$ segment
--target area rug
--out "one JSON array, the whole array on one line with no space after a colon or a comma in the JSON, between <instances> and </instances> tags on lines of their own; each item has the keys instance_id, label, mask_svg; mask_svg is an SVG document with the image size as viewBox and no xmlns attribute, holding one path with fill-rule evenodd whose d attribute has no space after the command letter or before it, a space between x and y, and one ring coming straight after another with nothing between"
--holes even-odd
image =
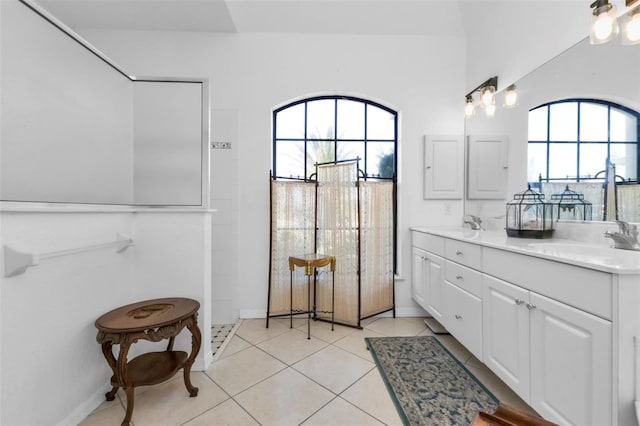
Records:
<instances>
[{"instance_id":1,"label":"area rug","mask_svg":"<svg viewBox=\"0 0 640 426\"><path fill-rule=\"evenodd\" d=\"M498 401L434 336L420 336L416 337L396 337L364 338L404 425L469 425L477 412L481 410L492 412L498 407Z\"/></svg>"}]
</instances>

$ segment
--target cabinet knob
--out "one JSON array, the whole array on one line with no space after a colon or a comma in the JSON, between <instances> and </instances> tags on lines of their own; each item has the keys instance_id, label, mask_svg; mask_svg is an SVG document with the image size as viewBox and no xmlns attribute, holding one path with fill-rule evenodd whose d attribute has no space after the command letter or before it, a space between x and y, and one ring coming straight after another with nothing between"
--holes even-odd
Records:
<instances>
[{"instance_id":1,"label":"cabinet knob","mask_svg":"<svg viewBox=\"0 0 640 426\"><path fill-rule=\"evenodd\" d=\"M455 314L455 318L459 320L462 319L462 316L458 314Z\"/></svg>"},{"instance_id":2,"label":"cabinet knob","mask_svg":"<svg viewBox=\"0 0 640 426\"><path fill-rule=\"evenodd\" d=\"M525 301L519 298L515 298L515 304L518 305L522 305L524 302Z\"/></svg>"},{"instance_id":3,"label":"cabinet knob","mask_svg":"<svg viewBox=\"0 0 640 426\"><path fill-rule=\"evenodd\" d=\"M459 280L460 280L464 277L461 275L456 275L456 279Z\"/></svg>"},{"instance_id":4,"label":"cabinet knob","mask_svg":"<svg viewBox=\"0 0 640 426\"><path fill-rule=\"evenodd\" d=\"M536 305L531 303L527 303L526 306L529 310L535 309L536 307Z\"/></svg>"},{"instance_id":5,"label":"cabinet knob","mask_svg":"<svg viewBox=\"0 0 640 426\"><path fill-rule=\"evenodd\" d=\"M457 255L461 255L463 254L462 251L458 250L456 250L455 254Z\"/></svg>"}]
</instances>

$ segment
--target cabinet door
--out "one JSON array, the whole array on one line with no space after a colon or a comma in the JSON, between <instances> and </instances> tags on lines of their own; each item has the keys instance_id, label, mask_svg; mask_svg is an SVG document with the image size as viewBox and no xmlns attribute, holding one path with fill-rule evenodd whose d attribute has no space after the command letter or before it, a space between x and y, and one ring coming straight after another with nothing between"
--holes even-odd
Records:
<instances>
[{"instance_id":1,"label":"cabinet door","mask_svg":"<svg viewBox=\"0 0 640 426\"><path fill-rule=\"evenodd\" d=\"M412 247L412 286L411 291L412 297L421 307L426 309L425 300L425 288L424 290L425 276L424 265L426 258L426 251L423 250L416 247Z\"/></svg>"},{"instance_id":2,"label":"cabinet door","mask_svg":"<svg viewBox=\"0 0 640 426\"><path fill-rule=\"evenodd\" d=\"M463 136L438 136L426 135L424 141L424 199L461 199L463 194Z\"/></svg>"},{"instance_id":3,"label":"cabinet door","mask_svg":"<svg viewBox=\"0 0 640 426\"><path fill-rule=\"evenodd\" d=\"M531 307L531 406L541 415L547 419L561 424L584 425L606 425L612 423L611 410L612 404L611 323L600 318L531 292L530 301Z\"/></svg>"},{"instance_id":4,"label":"cabinet door","mask_svg":"<svg viewBox=\"0 0 640 426\"><path fill-rule=\"evenodd\" d=\"M468 195L470 199L504 199L506 195L508 173L508 140L506 136L469 136L468 181Z\"/></svg>"},{"instance_id":5,"label":"cabinet door","mask_svg":"<svg viewBox=\"0 0 640 426\"><path fill-rule=\"evenodd\" d=\"M425 287L426 309L436 320L442 324L442 319L444 307L443 304L444 299L443 295L444 273L444 259L441 257L428 252L427 251L425 262Z\"/></svg>"},{"instance_id":6,"label":"cabinet door","mask_svg":"<svg viewBox=\"0 0 640 426\"><path fill-rule=\"evenodd\" d=\"M482 338L483 334L482 325L482 303L481 299L453 284L445 280L443 288L445 303L447 308L444 314L443 322L449 332L475 356L481 361L483 360L482 347Z\"/></svg>"},{"instance_id":7,"label":"cabinet door","mask_svg":"<svg viewBox=\"0 0 640 426\"><path fill-rule=\"evenodd\" d=\"M483 360L486 365L521 397L527 402L529 397L529 367L530 363L529 330L529 311L526 307L529 297L528 291L493 277L483 274L482 279L483 338Z\"/></svg>"}]
</instances>

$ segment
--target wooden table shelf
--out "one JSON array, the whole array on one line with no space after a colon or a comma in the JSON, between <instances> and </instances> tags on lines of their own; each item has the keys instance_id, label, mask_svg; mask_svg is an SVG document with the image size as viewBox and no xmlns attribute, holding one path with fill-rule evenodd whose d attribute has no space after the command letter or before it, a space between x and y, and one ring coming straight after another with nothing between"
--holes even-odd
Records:
<instances>
[{"instance_id":1,"label":"wooden table shelf","mask_svg":"<svg viewBox=\"0 0 640 426\"><path fill-rule=\"evenodd\" d=\"M197 396L198 388L192 385L190 379L190 371L201 345L201 334L197 324L197 314L200 304L195 300L183 298L165 298L139 302L117 308L103 315L96 320L95 325L98 330L97 341L102 347L102 352L113 373L110 381L112 388L105 396L108 401L113 400L120 386L125 391L127 402L125 417L122 422L123 426L130 424L134 405L134 388L162 383L172 377L182 368L186 389L191 397ZM157 342L165 339L169 340L166 351L144 353L127 362L127 356L131 345L140 340ZM173 350L174 339L186 327L191 333L191 353ZM119 345L119 352L117 358L113 355L113 345Z\"/></svg>"},{"instance_id":2,"label":"wooden table shelf","mask_svg":"<svg viewBox=\"0 0 640 426\"><path fill-rule=\"evenodd\" d=\"M180 369L184 367L189 355L183 351L165 351L163 352L152 352L143 354L133 359L127 363L127 373L133 387L146 386L162 383L175 375ZM111 378L111 385L116 386L119 384L115 374Z\"/></svg>"}]
</instances>

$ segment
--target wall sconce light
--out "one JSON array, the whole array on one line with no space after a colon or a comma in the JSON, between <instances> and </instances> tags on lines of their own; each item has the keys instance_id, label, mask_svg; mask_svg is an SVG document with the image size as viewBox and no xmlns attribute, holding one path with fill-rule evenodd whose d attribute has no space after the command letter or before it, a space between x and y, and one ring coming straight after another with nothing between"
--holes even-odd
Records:
<instances>
[{"instance_id":1,"label":"wall sconce light","mask_svg":"<svg viewBox=\"0 0 640 426\"><path fill-rule=\"evenodd\" d=\"M465 97L465 116L468 117L475 115L475 106L473 98L473 94L476 92L480 92L480 106L485 109L485 112L488 117L493 117L495 113L495 96L498 86L498 77L497 76L488 79L470 92Z\"/></svg>"},{"instance_id":2,"label":"wall sconce light","mask_svg":"<svg viewBox=\"0 0 640 426\"><path fill-rule=\"evenodd\" d=\"M506 88L505 91L503 101L503 107L508 108L512 108L516 106L517 105L518 95L516 90L516 86L513 84Z\"/></svg>"},{"instance_id":3,"label":"wall sconce light","mask_svg":"<svg viewBox=\"0 0 640 426\"><path fill-rule=\"evenodd\" d=\"M617 35L619 31L615 5L610 4L608 0L595 0L589 7L594 9L592 15L592 22L590 34L590 43L595 45L602 44L614 39Z\"/></svg>"},{"instance_id":4,"label":"wall sconce light","mask_svg":"<svg viewBox=\"0 0 640 426\"><path fill-rule=\"evenodd\" d=\"M480 93L480 102L482 107L485 107L493 105L495 106L495 97L496 87L490 84L481 88Z\"/></svg>"},{"instance_id":5,"label":"wall sconce light","mask_svg":"<svg viewBox=\"0 0 640 426\"><path fill-rule=\"evenodd\" d=\"M475 115L475 106L473 98L471 94L470 94L466 96L465 108L464 109L465 113L465 117L471 117Z\"/></svg>"},{"instance_id":6,"label":"wall sconce light","mask_svg":"<svg viewBox=\"0 0 640 426\"><path fill-rule=\"evenodd\" d=\"M625 16L622 27L622 45L632 45L640 43L640 7L636 7L636 8L628 12Z\"/></svg>"}]
</instances>

